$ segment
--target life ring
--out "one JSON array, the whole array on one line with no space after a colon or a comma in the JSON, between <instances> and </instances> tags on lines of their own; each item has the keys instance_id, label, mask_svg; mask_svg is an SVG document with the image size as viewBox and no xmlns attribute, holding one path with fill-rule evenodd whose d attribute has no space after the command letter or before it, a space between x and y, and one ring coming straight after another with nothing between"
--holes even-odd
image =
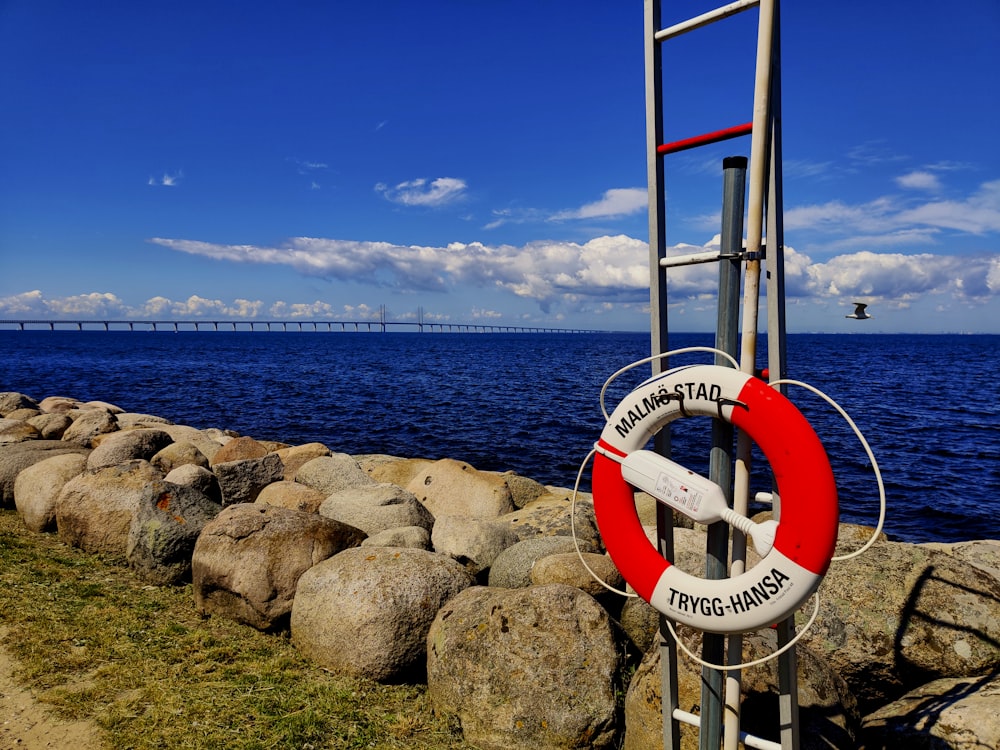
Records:
<instances>
[{"instance_id":1,"label":"life ring","mask_svg":"<svg viewBox=\"0 0 1000 750\"><path fill-rule=\"evenodd\" d=\"M611 414L596 447L592 481L593 501L598 528L610 557L631 587L665 617L714 634L747 632L779 622L798 609L817 588L829 566L835 547L839 521L836 485L825 450L809 422L787 398L757 378L737 370L715 365L697 365L678 369L646 381L630 393ZM657 431L678 417L694 415L718 417L745 431L757 443L770 463L781 499L780 518L773 546L756 566L733 578L707 580L684 572L663 557L649 541L636 512L633 487L623 479L621 462L629 453L642 449Z\"/></svg>"}]
</instances>

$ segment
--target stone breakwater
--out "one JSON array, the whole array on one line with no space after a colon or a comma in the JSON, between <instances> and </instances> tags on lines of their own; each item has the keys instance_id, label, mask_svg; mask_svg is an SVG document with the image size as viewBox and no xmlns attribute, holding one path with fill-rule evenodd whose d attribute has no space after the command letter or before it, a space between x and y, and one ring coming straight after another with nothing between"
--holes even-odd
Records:
<instances>
[{"instance_id":1,"label":"stone breakwater","mask_svg":"<svg viewBox=\"0 0 1000 750\"><path fill-rule=\"evenodd\" d=\"M0 392L0 508L15 508L27 532L55 533L69 545L126 560L135 575L155 586L192 581L194 607L206 615L229 618L264 631L288 629L298 650L321 666L380 681L425 683L435 710L457 717L467 741L480 748L658 748L662 735L657 613L646 602L613 594L593 578L620 590L626 585L604 552L588 494L571 511L571 492L513 474L479 471L464 462L339 453L321 444L285 445L217 429L197 429L104 403ZM1000 541L986 540L950 545L906 544L880 538L864 556L832 566L820 589L820 614L797 648L802 748L1000 747ZM778 726L776 661L742 671L743 729L775 740ZM692 573L702 568L706 543L702 529L676 529L677 564ZM700 702L700 668L682 657L678 666L680 707L690 711ZM774 632L766 630L744 637L744 661L774 650ZM838 552L859 548L872 529L842 525ZM652 499L639 494L636 507L653 535L656 515ZM699 648L700 633L682 629L680 636L691 650ZM682 747L698 747L694 729L683 727Z\"/></svg>"}]
</instances>

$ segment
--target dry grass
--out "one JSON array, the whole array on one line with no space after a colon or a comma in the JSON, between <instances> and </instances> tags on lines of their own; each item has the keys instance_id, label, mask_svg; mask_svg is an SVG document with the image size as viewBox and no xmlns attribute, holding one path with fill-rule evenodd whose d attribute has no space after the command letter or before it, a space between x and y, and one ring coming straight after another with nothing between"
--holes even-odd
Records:
<instances>
[{"instance_id":1,"label":"dry grass","mask_svg":"<svg viewBox=\"0 0 1000 750\"><path fill-rule=\"evenodd\" d=\"M12 510L0 511L0 629L6 633L2 644L21 663L20 679L65 718L93 720L104 732L108 746L116 748L390 748L469 749L454 726L431 713L423 686L386 686L324 671L301 659L286 635L268 635L219 618L202 618L194 611L191 587L146 587L123 564L89 555L62 544L55 536L29 533Z\"/></svg>"}]
</instances>

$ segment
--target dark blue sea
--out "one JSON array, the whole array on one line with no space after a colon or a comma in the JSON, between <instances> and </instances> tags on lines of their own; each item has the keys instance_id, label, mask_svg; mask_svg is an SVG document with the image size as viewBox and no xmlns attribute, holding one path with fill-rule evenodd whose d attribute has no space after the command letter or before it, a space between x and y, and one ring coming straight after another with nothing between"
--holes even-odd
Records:
<instances>
[{"instance_id":1,"label":"dark blue sea","mask_svg":"<svg viewBox=\"0 0 1000 750\"><path fill-rule=\"evenodd\" d=\"M482 470L512 470L547 484L572 487L579 466L603 429L598 393L606 378L624 365L649 355L649 336L644 333L517 333L171 332L0 330L0 391L18 391L39 400L52 394L110 402L130 411L153 414L199 428L220 427L253 437L295 444L320 441L335 451L463 460ZM829 335L795 334L788 337L789 376L820 388L847 410L870 443L885 482L888 504L885 532L900 541L949 541L1000 537L1000 335ZM826 403L808 391L792 387L788 395L809 418L827 448L839 488L842 521L875 525L879 496L872 467L852 430ZM673 458L697 471L706 472L711 419L674 422ZM651 371L645 364L618 380L607 395L608 411ZM671 347L712 344L712 334L671 334ZM770 488L763 460L755 462L754 489ZM672 358L671 365L710 361L710 354Z\"/></svg>"}]
</instances>

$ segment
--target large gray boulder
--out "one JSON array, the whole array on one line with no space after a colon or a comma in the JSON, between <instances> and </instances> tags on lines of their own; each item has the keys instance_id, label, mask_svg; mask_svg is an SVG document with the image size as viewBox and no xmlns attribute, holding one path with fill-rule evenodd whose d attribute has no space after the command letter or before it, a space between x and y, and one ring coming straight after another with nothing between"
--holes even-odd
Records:
<instances>
[{"instance_id":1,"label":"large gray boulder","mask_svg":"<svg viewBox=\"0 0 1000 750\"><path fill-rule=\"evenodd\" d=\"M196 541L204 526L223 509L200 490L190 486L173 484L164 480L156 480L144 486L130 526L125 553L129 566L142 579L154 585L169 585L189 580L191 575L191 559Z\"/></svg>"},{"instance_id":2,"label":"large gray boulder","mask_svg":"<svg viewBox=\"0 0 1000 750\"><path fill-rule=\"evenodd\" d=\"M505 479L499 474L478 471L467 463L449 459L441 459L426 467L415 475L405 488L411 492L428 508L435 518L444 515L464 516L472 518L494 519L514 510L513 496Z\"/></svg>"},{"instance_id":3,"label":"large gray boulder","mask_svg":"<svg viewBox=\"0 0 1000 750\"><path fill-rule=\"evenodd\" d=\"M45 413L68 413L78 409L82 406L82 402L75 398L62 396L49 396L44 398L38 403L38 407Z\"/></svg>"},{"instance_id":4,"label":"large gray boulder","mask_svg":"<svg viewBox=\"0 0 1000 750\"><path fill-rule=\"evenodd\" d=\"M810 649L797 646L797 668L801 750L856 750L856 738L860 718L855 700L847 685L822 657ZM645 750L662 747L663 734L661 656L660 648L652 648L647 653L629 685L625 700L625 732L624 750ZM778 741L780 728L777 660L773 659L763 664L741 670L741 729L766 740ZM702 667L677 650L678 705L685 710L701 704ZM743 661L753 661L776 651L776 638L773 630L743 635ZM686 723L681 725L681 750L695 750L699 747L698 730ZM695 654L701 654L701 633L681 626L679 634L687 648Z\"/></svg>"},{"instance_id":5,"label":"large gray boulder","mask_svg":"<svg viewBox=\"0 0 1000 750\"><path fill-rule=\"evenodd\" d=\"M14 418L0 418L0 445L15 443L31 440L36 440L41 438L41 433L38 428L26 421Z\"/></svg>"},{"instance_id":6,"label":"large gray boulder","mask_svg":"<svg viewBox=\"0 0 1000 750\"><path fill-rule=\"evenodd\" d=\"M72 424L65 430L61 439L66 442L93 448L93 441L97 436L117 431L118 427L116 415L103 409L93 408L82 408L67 412L68 416L73 420Z\"/></svg>"},{"instance_id":7,"label":"large gray boulder","mask_svg":"<svg viewBox=\"0 0 1000 750\"><path fill-rule=\"evenodd\" d=\"M220 616L246 624L261 630L269 631L286 628L300 576L311 567L337 553L360 544L365 535L360 530L314 514L262 504L246 503L227 507L214 519L205 525L195 544L192 560L192 576L195 606L203 614Z\"/></svg>"},{"instance_id":8,"label":"large gray boulder","mask_svg":"<svg viewBox=\"0 0 1000 750\"><path fill-rule=\"evenodd\" d=\"M420 526L430 531L434 524L434 516L417 499L412 493L395 484L379 483L338 490L326 497L318 509L320 514L362 529L370 536L392 528L411 526Z\"/></svg>"},{"instance_id":9,"label":"large gray boulder","mask_svg":"<svg viewBox=\"0 0 1000 750\"><path fill-rule=\"evenodd\" d=\"M551 536L537 536L522 540L500 552L493 561L490 568L488 580L490 586L510 588L526 587L532 584L531 571L537 561L549 555L568 552L575 552L576 546L571 536L555 535ZM596 548L592 541L582 540L578 542L581 550L585 552L593 552Z\"/></svg>"},{"instance_id":10,"label":"large gray boulder","mask_svg":"<svg viewBox=\"0 0 1000 750\"><path fill-rule=\"evenodd\" d=\"M172 424L169 419L153 415L131 412L123 412L115 414L119 425L119 429L124 430L138 429L152 427L168 426Z\"/></svg>"},{"instance_id":11,"label":"large gray boulder","mask_svg":"<svg viewBox=\"0 0 1000 750\"><path fill-rule=\"evenodd\" d=\"M600 552L603 548L596 522L592 502L587 494L578 496L575 509L571 515L572 501L572 493L550 493L540 496L527 503L521 508L503 515L498 520L509 524L522 540L537 536L571 536L575 533L577 539L592 543Z\"/></svg>"},{"instance_id":12,"label":"large gray boulder","mask_svg":"<svg viewBox=\"0 0 1000 750\"><path fill-rule=\"evenodd\" d=\"M951 678L936 680L907 693L899 699L864 718L862 728L862 747L872 750L879 748L982 750L986 748L1000 748L1000 673L994 673L977 677Z\"/></svg>"},{"instance_id":13,"label":"large gray boulder","mask_svg":"<svg viewBox=\"0 0 1000 750\"><path fill-rule=\"evenodd\" d=\"M284 480L294 480L299 468L306 463L314 458L332 455L332 451L322 443L314 442L305 444L283 448L275 451L281 459L285 469Z\"/></svg>"},{"instance_id":14,"label":"large gray boulder","mask_svg":"<svg viewBox=\"0 0 1000 750\"><path fill-rule=\"evenodd\" d=\"M945 553L914 544L878 541L862 556L832 565L820 588L821 608L814 626L804 635L803 642L819 653L848 681L865 714L896 699L912 688L939 678L976 676L1000 668L1000 581L981 569Z\"/></svg>"},{"instance_id":15,"label":"large gray boulder","mask_svg":"<svg viewBox=\"0 0 1000 750\"><path fill-rule=\"evenodd\" d=\"M324 495L315 489L294 481L286 479L268 485L262 489L255 502L281 507L290 508L306 512L317 513L325 499ZM360 524L349 524L361 528ZM285 477L288 474L286 466Z\"/></svg>"},{"instance_id":16,"label":"large gray boulder","mask_svg":"<svg viewBox=\"0 0 1000 750\"><path fill-rule=\"evenodd\" d=\"M518 536L509 526L482 518L448 515L437 517L431 532L431 541L434 551L451 556L465 566L474 577L488 570L497 556L504 550L519 541Z\"/></svg>"},{"instance_id":17,"label":"large gray boulder","mask_svg":"<svg viewBox=\"0 0 1000 750\"><path fill-rule=\"evenodd\" d=\"M616 618L624 604L624 598L619 592L625 591L625 580L608 555L599 553L574 551L553 554L538 560L531 571L531 580L533 585L543 585L557 583L573 586L591 595L605 607Z\"/></svg>"},{"instance_id":18,"label":"large gray boulder","mask_svg":"<svg viewBox=\"0 0 1000 750\"><path fill-rule=\"evenodd\" d=\"M27 408L38 409L38 402L22 393L7 391L5 392L0 392L0 417L5 417L9 414L15 411Z\"/></svg>"},{"instance_id":19,"label":"large gray boulder","mask_svg":"<svg viewBox=\"0 0 1000 750\"><path fill-rule=\"evenodd\" d=\"M655 645L659 643L660 614L654 607L636 595L632 595L623 601L618 618L619 623L631 642L635 651L640 654L644 654Z\"/></svg>"},{"instance_id":20,"label":"large gray boulder","mask_svg":"<svg viewBox=\"0 0 1000 750\"><path fill-rule=\"evenodd\" d=\"M70 445L60 440L48 440L41 439L9 444L0 445L0 508L15 508L14 487L16 478L21 471L35 463L59 454L74 453L86 456L91 451L87 447Z\"/></svg>"},{"instance_id":21,"label":"large gray boulder","mask_svg":"<svg viewBox=\"0 0 1000 750\"><path fill-rule=\"evenodd\" d=\"M25 407L10 412L0 417L0 419L5 419L26 421L42 414L42 412L36 407Z\"/></svg>"},{"instance_id":22,"label":"large gray boulder","mask_svg":"<svg viewBox=\"0 0 1000 750\"><path fill-rule=\"evenodd\" d=\"M419 526L407 526L388 529L368 537L362 542L361 547L373 546L378 547L402 547L425 550L432 550L430 534L426 528Z\"/></svg>"},{"instance_id":23,"label":"large gray boulder","mask_svg":"<svg viewBox=\"0 0 1000 750\"><path fill-rule=\"evenodd\" d=\"M510 489L515 508L520 508L537 499L553 491L533 479L521 476L511 470L500 473Z\"/></svg>"},{"instance_id":24,"label":"large gray boulder","mask_svg":"<svg viewBox=\"0 0 1000 750\"><path fill-rule=\"evenodd\" d=\"M201 430L187 425L157 424L156 426L169 434L175 443L191 443L210 461L222 447L223 443L230 438L221 434L218 430L212 429Z\"/></svg>"},{"instance_id":25,"label":"large gray boulder","mask_svg":"<svg viewBox=\"0 0 1000 750\"><path fill-rule=\"evenodd\" d=\"M375 484L374 480L362 469L354 458L345 453L334 453L330 455L323 455L312 459L301 465L295 475L295 480L319 491L326 496L345 489Z\"/></svg>"},{"instance_id":26,"label":"large gray boulder","mask_svg":"<svg viewBox=\"0 0 1000 750\"><path fill-rule=\"evenodd\" d=\"M284 470L280 457L273 453L267 453L260 457L213 463L212 470L218 479L224 506L254 502L265 487L274 482L281 481Z\"/></svg>"},{"instance_id":27,"label":"large gray boulder","mask_svg":"<svg viewBox=\"0 0 1000 750\"><path fill-rule=\"evenodd\" d=\"M63 453L45 459L25 468L17 475L14 485L14 500L17 511L22 521L29 530L36 532L56 531L56 501L65 484L71 479L84 471L87 459L85 455L78 453Z\"/></svg>"},{"instance_id":28,"label":"large gray boulder","mask_svg":"<svg viewBox=\"0 0 1000 750\"><path fill-rule=\"evenodd\" d=\"M965 561L981 569L996 578L1000 580L1000 540L973 540L955 543L926 543L921 546L947 553L958 559Z\"/></svg>"},{"instance_id":29,"label":"large gray boulder","mask_svg":"<svg viewBox=\"0 0 1000 750\"><path fill-rule=\"evenodd\" d=\"M87 469L98 469L137 459L151 460L159 451L171 443L172 439L167 432L157 429L145 428L114 432L95 440L95 446L87 461Z\"/></svg>"},{"instance_id":30,"label":"large gray boulder","mask_svg":"<svg viewBox=\"0 0 1000 750\"><path fill-rule=\"evenodd\" d=\"M49 440L61 440L65 432L73 422L66 414L43 413L25 420L37 429L42 439Z\"/></svg>"},{"instance_id":31,"label":"large gray boulder","mask_svg":"<svg viewBox=\"0 0 1000 750\"><path fill-rule=\"evenodd\" d=\"M251 437L245 436L232 438L223 444L211 459L211 465L251 459L258 459L267 455L269 451L265 445Z\"/></svg>"},{"instance_id":32,"label":"large gray boulder","mask_svg":"<svg viewBox=\"0 0 1000 750\"><path fill-rule=\"evenodd\" d=\"M557 584L515 589L472 587L457 595L439 611L428 633L427 694L435 711L458 718L466 741L482 750L536 750L614 747L618 736L617 710L624 664L621 648L621 633L606 611L590 596L573 587Z\"/></svg>"},{"instance_id":33,"label":"large gray boulder","mask_svg":"<svg viewBox=\"0 0 1000 750\"><path fill-rule=\"evenodd\" d=\"M391 483L406 488L414 477L435 462L431 460L415 458L402 458L381 454L364 454L355 457L362 469L375 481L381 483Z\"/></svg>"},{"instance_id":34,"label":"large gray boulder","mask_svg":"<svg viewBox=\"0 0 1000 750\"><path fill-rule=\"evenodd\" d=\"M56 501L56 520L58 536L63 542L91 553L105 554L121 559L125 558L130 526L146 484L162 477L161 473L145 460L135 460L121 464L83 473L69 480L62 489Z\"/></svg>"},{"instance_id":35,"label":"large gray boulder","mask_svg":"<svg viewBox=\"0 0 1000 750\"><path fill-rule=\"evenodd\" d=\"M222 493L217 476L211 471L199 465L193 464L183 464L169 471L163 479L174 484L189 486L195 488L205 495L213 502L222 505Z\"/></svg>"},{"instance_id":36,"label":"large gray boulder","mask_svg":"<svg viewBox=\"0 0 1000 750\"><path fill-rule=\"evenodd\" d=\"M444 555L411 548L365 547L340 553L315 566L301 577L292 612L291 625L292 640L300 652L316 663L333 670L384 682L421 679L425 668L426 636L439 608L471 584L471 578L461 565Z\"/></svg>"},{"instance_id":37,"label":"large gray boulder","mask_svg":"<svg viewBox=\"0 0 1000 750\"><path fill-rule=\"evenodd\" d=\"M149 459L151 463L166 474L178 467L187 464L192 464L206 468L210 466L209 458L193 443L189 441L171 442L156 453Z\"/></svg>"}]
</instances>

